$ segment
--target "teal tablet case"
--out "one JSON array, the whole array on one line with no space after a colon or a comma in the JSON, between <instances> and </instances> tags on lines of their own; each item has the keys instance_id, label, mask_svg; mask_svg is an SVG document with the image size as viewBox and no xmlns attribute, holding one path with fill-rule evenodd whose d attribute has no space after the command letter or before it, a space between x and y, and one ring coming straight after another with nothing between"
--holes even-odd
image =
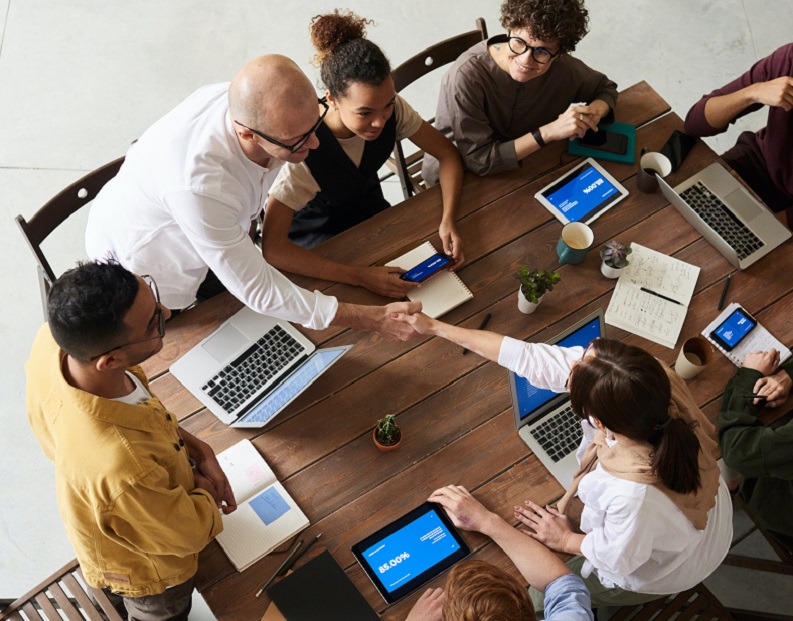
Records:
<instances>
[{"instance_id":1,"label":"teal tablet case","mask_svg":"<svg viewBox=\"0 0 793 621\"><path fill-rule=\"evenodd\" d=\"M627 136L628 140L628 147L626 153L622 155L615 154L579 145L578 140L568 141L568 154L584 157L591 157L597 160L605 160L631 164L635 163L636 127L633 125L615 122L609 125L599 125L599 129L605 129L609 131Z\"/></svg>"}]
</instances>

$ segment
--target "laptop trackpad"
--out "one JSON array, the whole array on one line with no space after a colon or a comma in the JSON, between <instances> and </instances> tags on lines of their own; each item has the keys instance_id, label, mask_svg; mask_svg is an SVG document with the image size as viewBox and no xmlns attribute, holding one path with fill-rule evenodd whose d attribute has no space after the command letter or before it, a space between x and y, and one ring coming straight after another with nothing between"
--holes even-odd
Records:
<instances>
[{"instance_id":1,"label":"laptop trackpad","mask_svg":"<svg viewBox=\"0 0 793 621\"><path fill-rule=\"evenodd\" d=\"M244 335L232 324L228 324L203 344L202 348L215 358L217 362L223 364L232 356L243 349L245 345L249 344L250 340Z\"/></svg>"},{"instance_id":2,"label":"laptop trackpad","mask_svg":"<svg viewBox=\"0 0 793 621\"><path fill-rule=\"evenodd\" d=\"M749 222L759 215L763 210L761 206L743 189L737 189L725 197L725 203L738 215L742 218L745 223Z\"/></svg>"}]
</instances>

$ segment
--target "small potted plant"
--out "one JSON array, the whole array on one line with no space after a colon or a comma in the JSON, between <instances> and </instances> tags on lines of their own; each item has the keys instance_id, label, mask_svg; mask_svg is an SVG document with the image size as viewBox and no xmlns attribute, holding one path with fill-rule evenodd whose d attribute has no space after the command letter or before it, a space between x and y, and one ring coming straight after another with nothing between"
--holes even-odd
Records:
<instances>
[{"instance_id":1,"label":"small potted plant","mask_svg":"<svg viewBox=\"0 0 793 621\"><path fill-rule=\"evenodd\" d=\"M627 246L616 240L611 240L601 248L600 253L602 259L601 270L602 274L607 278L613 279L618 278L629 264L627 257L632 251L631 247Z\"/></svg>"},{"instance_id":2,"label":"small potted plant","mask_svg":"<svg viewBox=\"0 0 793 621\"><path fill-rule=\"evenodd\" d=\"M378 449L382 451L390 451L396 449L401 442L401 428L397 425L393 415L386 415L385 417L377 421L376 425L373 431L373 436L374 442Z\"/></svg>"},{"instance_id":3,"label":"small potted plant","mask_svg":"<svg viewBox=\"0 0 793 621\"><path fill-rule=\"evenodd\" d=\"M515 275L520 283L518 294L518 309L525 314L529 314L534 312L546 293L553 290L553 286L560 281L560 275L553 271L548 271L538 270L534 268L529 269L525 266L521 266Z\"/></svg>"}]
</instances>

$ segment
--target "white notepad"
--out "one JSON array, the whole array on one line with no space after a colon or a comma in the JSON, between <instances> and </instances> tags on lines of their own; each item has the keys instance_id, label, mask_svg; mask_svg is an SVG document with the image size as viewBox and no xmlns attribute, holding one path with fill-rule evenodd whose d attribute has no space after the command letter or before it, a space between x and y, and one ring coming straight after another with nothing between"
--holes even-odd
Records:
<instances>
[{"instance_id":1,"label":"white notepad","mask_svg":"<svg viewBox=\"0 0 793 621\"><path fill-rule=\"evenodd\" d=\"M743 366L743 361L747 353L762 351L768 351L773 348L780 352L780 364L786 361L792 354L790 349L786 347L763 326L758 322L755 328L731 351L727 351L710 337L711 333L731 314L741 306L737 303L731 303L703 330L701 334L739 368Z\"/></svg>"},{"instance_id":2,"label":"white notepad","mask_svg":"<svg viewBox=\"0 0 793 621\"><path fill-rule=\"evenodd\" d=\"M618 280L605 316L606 323L633 333L673 349L682 328L691 299L693 295L700 268L634 243L630 264Z\"/></svg>"},{"instance_id":3,"label":"white notepad","mask_svg":"<svg viewBox=\"0 0 793 621\"><path fill-rule=\"evenodd\" d=\"M473 298L473 295L456 273L446 270L442 270L425 281L417 288L411 291L407 296L411 301L422 301L422 312L433 318L437 318L452 310L467 301ZM399 267L405 270L409 270L438 252L430 242L426 242L385 265L392 267Z\"/></svg>"},{"instance_id":4,"label":"white notepad","mask_svg":"<svg viewBox=\"0 0 793 621\"><path fill-rule=\"evenodd\" d=\"M243 440L217 455L219 463L229 480L238 504L237 511L222 516L224 529L216 538L230 560L238 570L242 571L272 551L295 534L308 526L310 522L276 478L274 473L249 440Z\"/></svg>"}]
</instances>

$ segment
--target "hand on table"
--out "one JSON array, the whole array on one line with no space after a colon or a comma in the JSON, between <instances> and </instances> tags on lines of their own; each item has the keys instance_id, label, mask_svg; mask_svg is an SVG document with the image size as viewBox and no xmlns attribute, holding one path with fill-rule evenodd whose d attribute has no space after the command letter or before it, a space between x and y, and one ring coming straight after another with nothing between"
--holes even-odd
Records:
<instances>
[{"instance_id":1,"label":"hand on table","mask_svg":"<svg viewBox=\"0 0 793 621\"><path fill-rule=\"evenodd\" d=\"M442 610L444 599L444 591L440 588L430 588L422 595L413 607L404 621L442 621Z\"/></svg>"},{"instance_id":2,"label":"hand on table","mask_svg":"<svg viewBox=\"0 0 793 621\"><path fill-rule=\"evenodd\" d=\"M526 500L526 508L517 506L516 505L514 515L520 522L531 529L525 533L550 548L559 551L566 551L567 540L573 533L569 519L554 508L548 506L544 508L531 501Z\"/></svg>"},{"instance_id":3,"label":"hand on table","mask_svg":"<svg viewBox=\"0 0 793 621\"><path fill-rule=\"evenodd\" d=\"M753 390L756 394L766 396L765 406L769 408L775 408L785 403L790 393L793 382L786 371L780 370L776 374L767 376L759 379L754 386ZM763 400L755 399L754 401L755 405L763 404Z\"/></svg>"},{"instance_id":4,"label":"hand on table","mask_svg":"<svg viewBox=\"0 0 793 621\"><path fill-rule=\"evenodd\" d=\"M454 485L450 485L439 489L431 494L429 501L440 504L446 511L455 526L464 530L482 532L486 527L486 523L495 515L484 507L465 487Z\"/></svg>"},{"instance_id":5,"label":"hand on table","mask_svg":"<svg viewBox=\"0 0 793 621\"><path fill-rule=\"evenodd\" d=\"M464 263L463 242L458 232L454 223L443 220L439 228L439 234L442 244L444 253L451 256L455 259L454 269L458 269Z\"/></svg>"},{"instance_id":6,"label":"hand on table","mask_svg":"<svg viewBox=\"0 0 793 621\"><path fill-rule=\"evenodd\" d=\"M793 77L787 76L783 76L766 82L755 83L752 87L754 91L753 95L754 99L757 103L774 107L781 107L787 112L793 110Z\"/></svg>"},{"instance_id":7,"label":"hand on table","mask_svg":"<svg viewBox=\"0 0 793 621\"><path fill-rule=\"evenodd\" d=\"M399 279L399 276L405 272L402 268L394 267L379 266L377 267L366 267L362 268L360 278L358 284L369 290L384 296L394 298L401 298L407 295L410 291L419 286L419 284Z\"/></svg>"},{"instance_id":8,"label":"hand on table","mask_svg":"<svg viewBox=\"0 0 793 621\"><path fill-rule=\"evenodd\" d=\"M762 352L752 352L746 355L744 359L743 366L752 369L757 370L765 376L773 374L779 364L780 358L780 354L774 347L770 351Z\"/></svg>"}]
</instances>

